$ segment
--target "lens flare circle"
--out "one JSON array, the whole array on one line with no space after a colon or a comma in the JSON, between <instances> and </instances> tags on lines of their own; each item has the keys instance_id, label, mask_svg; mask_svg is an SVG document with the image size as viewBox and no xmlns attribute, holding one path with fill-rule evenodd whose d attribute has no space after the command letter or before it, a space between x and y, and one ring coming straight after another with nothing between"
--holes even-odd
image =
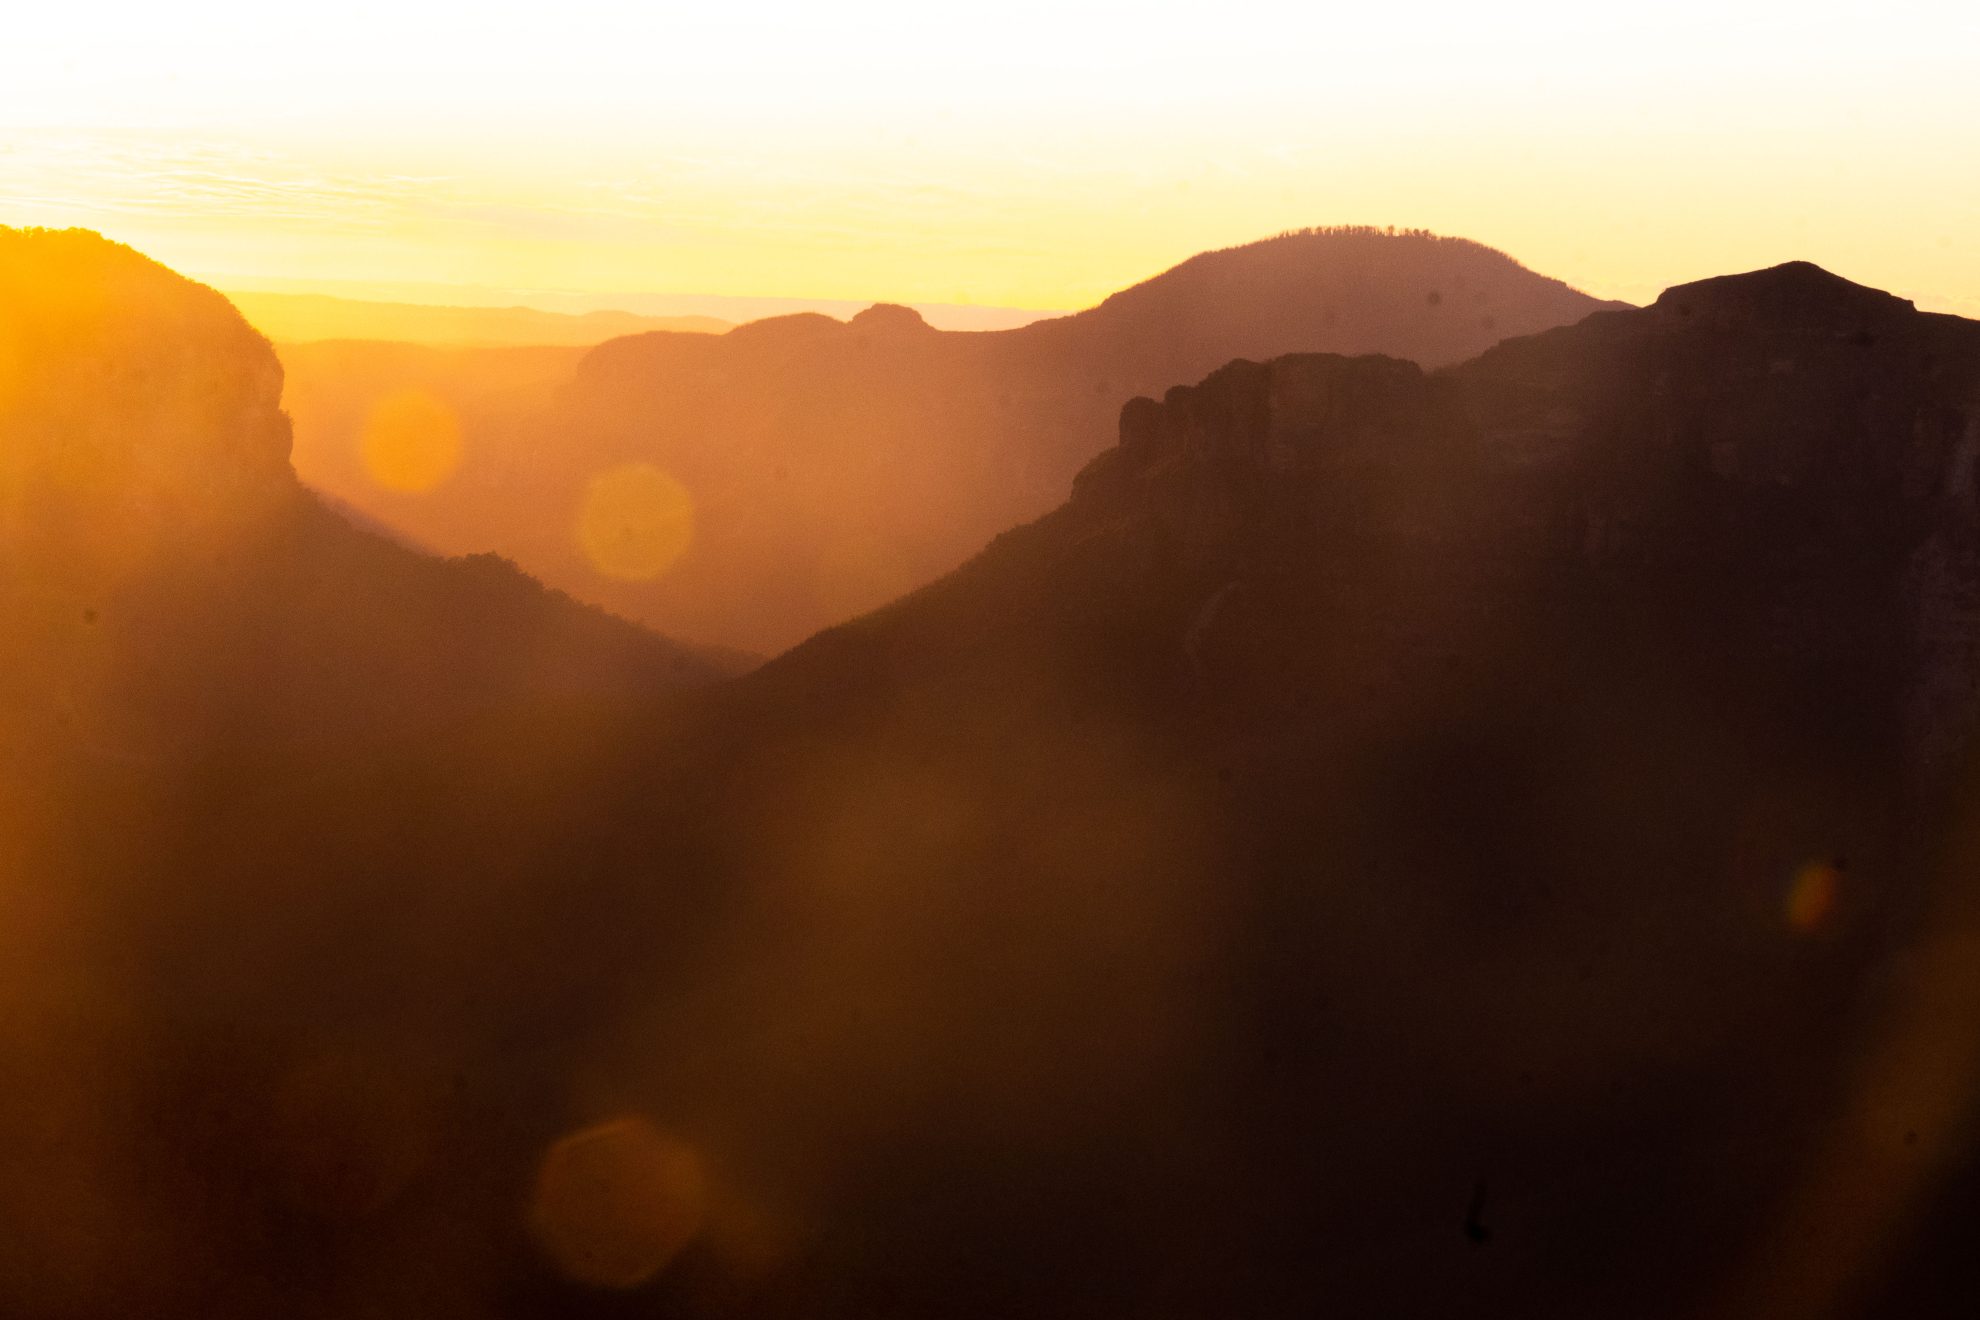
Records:
<instances>
[{"instance_id":1,"label":"lens flare circle","mask_svg":"<svg viewBox=\"0 0 1980 1320\"><path fill-rule=\"evenodd\" d=\"M1813 933L1824 926L1832 915L1839 897L1842 875L1838 867L1826 861L1811 861L1798 868L1789 887L1785 904L1785 916L1789 928L1799 934Z\"/></svg>"},{"instance_id":2,"label":"lens flare circle","mask_svg":"<svg viewBox=\"0 0 1980 1320\"><path fill-rule=\"evenodd\" d=\"M640 1117L628 1117L591 1127L560 1139L549 1148L541 1164L530 1207L529 1226L537 1245L567 1279L590 1286L625 1290L639 1286L661 1272L702 1231L707 1188L697 1152Z\"/></svg>"},{"instance_id":3,"label":"lens flare circle","mask_svg":"<svg viewBox=\"0 0 1980 1320\"><path fill-rule=\"evenodd\" d=\"M588 561L599 574L618 581L637 582L655 579L672 568L689 547L694 535L694 510L692 496L678 480L650 464L635 462L611 469L594 477L586 488L577 528L578 544Z\"/></svg>"},{"instance_id":4,"label":"lens flare circle","mask_svg":"<svg viewBox=\"0 0 1980 1320\"><path fill-rule=\"evenodd\" d=\"M463 447L461 427L452 407L426 391L407 389L384 395L374 404L364 424L360 442L361 459L368 476L381 487L398 493L415 494L432 490L452 476L461 462Z\"/></svg>"}]
</instances>

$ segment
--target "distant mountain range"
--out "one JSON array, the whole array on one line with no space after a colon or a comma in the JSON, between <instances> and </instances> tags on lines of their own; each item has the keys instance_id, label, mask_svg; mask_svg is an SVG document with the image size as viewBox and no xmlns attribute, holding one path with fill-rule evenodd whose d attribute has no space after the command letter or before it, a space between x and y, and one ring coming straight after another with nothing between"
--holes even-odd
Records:
<instances>
[{"instance_id":1,"label":"distant mountain range","mask_svg":"<svg viewBox=\"0 0 1980 1320\"><path fill-rule=\"evenodd\" d=\"M384 282L347 279L275 279L240 276L213 278L213 284L232 299L271 295L319 296L343 302L456 309L523 309L580 318L602 311L655 320L718 321L728 325L808 311L846 319L871 304L866 301L810 297L636 292L585 293L535 289L496 288L435 282ZM918 301L912 305L933 325L946 330L999 330L1062 314L1059 310Z\"/></svg>"},{"instance_id":2,"label":"distant mountain range","mask_svg":"<svg viewBox=\"0 0 1980 1320\"><path fill-rule=\"evenodd\" d=\"M1608 308L1434 369L1392 356L1302 353L1238 362L1128 401L1057 507L1000 533L957 569L743 674L542 590L499 561L436 561L349 528L293 483L271 352L217 296L94 236L0 233L0 967L0 1311L33 1315L707 1318L1311 1315L1955 1317L1980 1289L1970 1238L1980 1164L1968 1135L1980 1096L1980 842L1972 766L1980 691L1980 329L1798 263L1674 288L1645 309ZM776 323L737 331L755 362L887 359L936 334L885 310L858 324Z\"/></svg>"},{"instance_id":3,"label":"distant mountain range","mask_svg":"<svg viewBox=\"0 0 1980 1320\"><path fill-rule=\"evenodd\" d=\"M261 333L279 343L304 343L328 340L379 340L431 346L456 347L590 345L624 335L656 331L719 333L730 328L730 322L707 316L654 317L607 309L574 314L524 307L448 306L356 300L317 294L238 292L228 295L245 318Z\"/></svg>"},{"instance_id":4,"label":"distant mountain range","mask_svg":"<svg viewBox=\"0 0 1980 1320\"><path fill-rule=\"evenodd\" d=\"M495 549L571 593L675 634L773 652L952 568L998 530L1048 510L1077 469L1104 446L1120 404L1241 356L1265 358L1292 351L1382 352L1436 366L1469 356L1505 337L1569 323L1605 305L1477 244L1416 234L1337 229L1297 233L1193 259L1088 311L996 333L938 333L908 308L876 306L843 323L814 313L753 322L718 338L650 333L598 346L560 383L549 358L524 372L533 390L519 394L515 360L462 354L379 365L379 357L289 352L298 469L308 482L433 546L454 552ZM695 505L696 539L672 570L654 581L615 581L600 575L569 535L590 482L601 472L632 461L655 465L683 484ZM378 489L356 460L365 420L383 391L429 391L460 414L466 439L463 465L450 482L411 498Z\"/></svg>"}]
</instances>

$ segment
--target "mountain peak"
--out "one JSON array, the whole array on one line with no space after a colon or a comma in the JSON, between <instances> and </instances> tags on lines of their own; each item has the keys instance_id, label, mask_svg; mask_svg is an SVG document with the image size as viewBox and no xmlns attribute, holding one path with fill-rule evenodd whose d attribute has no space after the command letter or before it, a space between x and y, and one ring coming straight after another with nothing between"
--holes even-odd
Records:
<instances>
[{"instance_id":1,"label":"mountain peak","mask_svg":"<svg viewBox=\"0 0 1980 1320\"><path fill-rule=\"evenodd\" d=\"M1808 261L1790 261L1771 268L1702 280L1667 289L1653 306L1666 314L1740 324L1756 320L1808 324L1843 324L1854 329L1867 320L1883 320L1915 311L1913 303L1886 292L1851 282Z\"/></svg>"},{"instance_id":2,"label":"mountain peak","mask_svg":"<svg viewBox=\"0 0 1980 1320\"><path fill-rule=\"evenodd\" d=\"M1458 293L1499 292L1492 282L1526 280L1556 294L1566 294L1594 308L1604 304L1573 292L1560 282L1535 275L1506 253L1469 239L1421 230L1398 230L1352 225L1294 230L1246 244L1202 252L1137 285L1114 294L1100 306L1128 304L1162 288L1190 288L1198 282L1272 276L1283 279L1320 279L1340 283L1380 283L1400 280L1403 290L1414 294L1413 277L1431 278L1450 287L1436 290L1440 307L1443 293L1453 295L1453 307L1461 304Z\"/></svg>"},{"instance_id":3,"label":"mountain peak","mask_svg":"<svg viewBox=\"0 0 1980 1320\"><path fill-rule=\"evenodd\" d=\"M763 318L738 325L721 337L737 342L800 343L829 335L842 328L844 323L822 313L807 311ZM606 348L619 341L607 341Z\"/></svg>"},{"instance_id":4,"label":"mountain peak","mask_svg":"<svg viewBox=\"0 0 1980 1320\"><path fill-rule=\"evenodd\" d=\"M903 305L887 303L877 303L856 314L848 324L856 328L883 333L914 333L925 332L931 329L921 315L912 308Z\"/></svg>"},{"instance_id":5,"label":"mountain peak","mask_svg":"<svg viewBox=\"0 0 1980 1320\"><path fill-rule=\"evenodd\" d=\"M109 337L174 336L200 341L220 341L255 354L276 371L274 352L222 294L183 276L127 246L85 229L0 228L0 326L19 350L105 353ZM169 350L168 342L152 346Z\"/></svg>"}]
</instances>

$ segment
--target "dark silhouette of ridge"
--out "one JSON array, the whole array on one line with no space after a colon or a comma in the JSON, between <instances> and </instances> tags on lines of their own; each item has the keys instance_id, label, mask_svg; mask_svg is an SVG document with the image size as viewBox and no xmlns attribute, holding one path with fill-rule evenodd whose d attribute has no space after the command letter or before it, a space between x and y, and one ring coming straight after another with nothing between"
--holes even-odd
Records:
<instances>
[{"instance_id":1,"label":"dark silhouette of ridge","mask_svg":"<svg viewBox=\"0 0 1980 1320\"><path fill-rule=\"evenodd\" d=\"M1049 509L1078 468L1103 446L1120 404L1243 356L1268 357L1291 351L1383 352L1437 366L1470 356L1502 338L1574 321L1605 305L1477 244L1422 234L1346 229L1299 232L1194 258L1087 311L1002 332L933 332L911 309L878 305L843 323L813 312L772 318L712 337L660 332L617 339L592 350L559 389L518 393L511 365L491 358L404 359L389 381L323 355L290 361L303 478L448 552L497 549L561 588L667 632L772 652L951 569L996 531ZM697 540L660 580L630 583L601 579L568 534L589 482L599 471L634 460L656 464L684 483L697 504ZM460 411L468 443L460 474L414 500L379 491L354 461L367 406L387 388L428 388Z\"/></svg>"},{"instance_id":2,"label":"dark silhouette of ridge","mask_svg":"<svg viewBox=\"0 0 1980 1320\"><path fill-rule=\"evenodd\" d=\"M1703 315L1726 319L1741 318L1754 322L1833 324L1839 318L1873 321L1901 320L1916 307L1908 300L1845 280L1807 261L1794 261L1761 271L1712 278L1674 287L1661 294L1655 305L1681 315Z\"/></svg>"},{"instance_id":3,"label":"dark silhouette of ridge","mask_svg":"<svg viewBox=\"0 0 1980 1320\"><path fill-rule=\"evenodd\" d=\"M1278 356L1272 345L1292 342L1317 351L1353 351L1343 340L1385 341L1381 350L1434 367L1461 360L1501 338L1560 323L1565 309L1584 313L1601 305L1561 283L1535 274L1505 254L1468 240L1416 231L1396 233L1365 226L1292 231L1260 242L1201 254L1146 282L1114 294L1094 308L1040 326L1112 327L1122 334L1157 339L1156 351L1189 358L1230 345L1237 348L1190 374L1190 379L1235 356Z\"/></svg>"}]
</instances>

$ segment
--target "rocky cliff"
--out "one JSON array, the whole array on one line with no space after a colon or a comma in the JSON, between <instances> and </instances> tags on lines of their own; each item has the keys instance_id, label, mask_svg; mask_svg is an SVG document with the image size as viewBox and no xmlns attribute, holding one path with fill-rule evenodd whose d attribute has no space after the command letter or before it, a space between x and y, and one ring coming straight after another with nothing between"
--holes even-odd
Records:
<instances>
[{"instance_id":1,"label":"rocky cliff","mask_svg":"<svg viewBox=\"0 0 1980 1320\"><path fill-rule=\"evenodd\" d=\"M207 524L242 524L293 492L288 419L279 408L282 372L269 345L215 292L183 280L138 254L81 231L26 233L0 232L0 471L0 531L16 554L39 545L53 558L83 557L69 569L83 573L100 556L104 569L160 536L190 533Z\"/></svg>"},{"instance_id":2,"label":"rocky cliff","mask_svg":"<svg viewBox=\"0 0 1980 1320\"><path fill-rule=\"evenodd\" d=\"M1728 648L1812 703L1875 701L1903 708L1911 756L1939 765L1973 722L1975 471L1980 401L1980 328L1797 264L1670 289L1649 309L1597 313L1579 326L1506 342L1464 365L1429 374L1396 360L1301 356L1227 366L1197 385L1126 405L1118 444L1077 478L1073 507L1094 520L1152 518L1168 529L1182 556L1204 575L1326 577L1330 558L1381 543L1387 561L1436 556L1435 592L1446 610L1492 611L1496 590L1568 589L1680 606L1692 644Z\"/></svg>"},{"instance_id":3,"label":"rocky cliff","mask_svg":"<svg viewBox=\"0 0 1980 1320\"><path fill-rule=\"evenodd\" d=\"M321 1273L363 1238L366 1215L397 1194L433 1152L422 1118L469 1071L505 1067L509 1114L546 1102L555 1072L517 1038L477 1048L447 1006L467 994L542 1006L571 991L602 946L543 954L569 937L543 895L572 878L574 817L599 823L595 752L733 666L548 591L493 555L440 561L350 526L295 482L275 356L218 295L94 234L0 230L0 946L0 1057L11 1080L0 1106L0 1310L19 1315L248 1316L276 1311L423 1310L415 1275L374 1260L338 1282ZM506 1232L509 1207L467 1195L412 1232L431 1263L476 1215ZM488 1270L443 1266L456 1298L474 1293ZM486 1019L517 1023L531 1014L484 999ZM463 1140L475 1121L454 1110L447 1141Z\"/></svg>"},{"instance_id":4,"label":"rocky cliff","mask_svg":"<svg viewBox=\"0 0 1980 1320\"><path fill-rule=\"evenodd\" d=\"M296 738L423 728L522 694L609 694L709 681L738 667L737 659L677 646L546 589L496 558L437 562L345 523L302 488L289 465L291 426L280 405L283 372L271 348L220 295L87 231L0 231L0 607L9 622L0 649L14 744L119 756L190 755L208 733L250 709Z\"/></svg>"}]
</instances>

